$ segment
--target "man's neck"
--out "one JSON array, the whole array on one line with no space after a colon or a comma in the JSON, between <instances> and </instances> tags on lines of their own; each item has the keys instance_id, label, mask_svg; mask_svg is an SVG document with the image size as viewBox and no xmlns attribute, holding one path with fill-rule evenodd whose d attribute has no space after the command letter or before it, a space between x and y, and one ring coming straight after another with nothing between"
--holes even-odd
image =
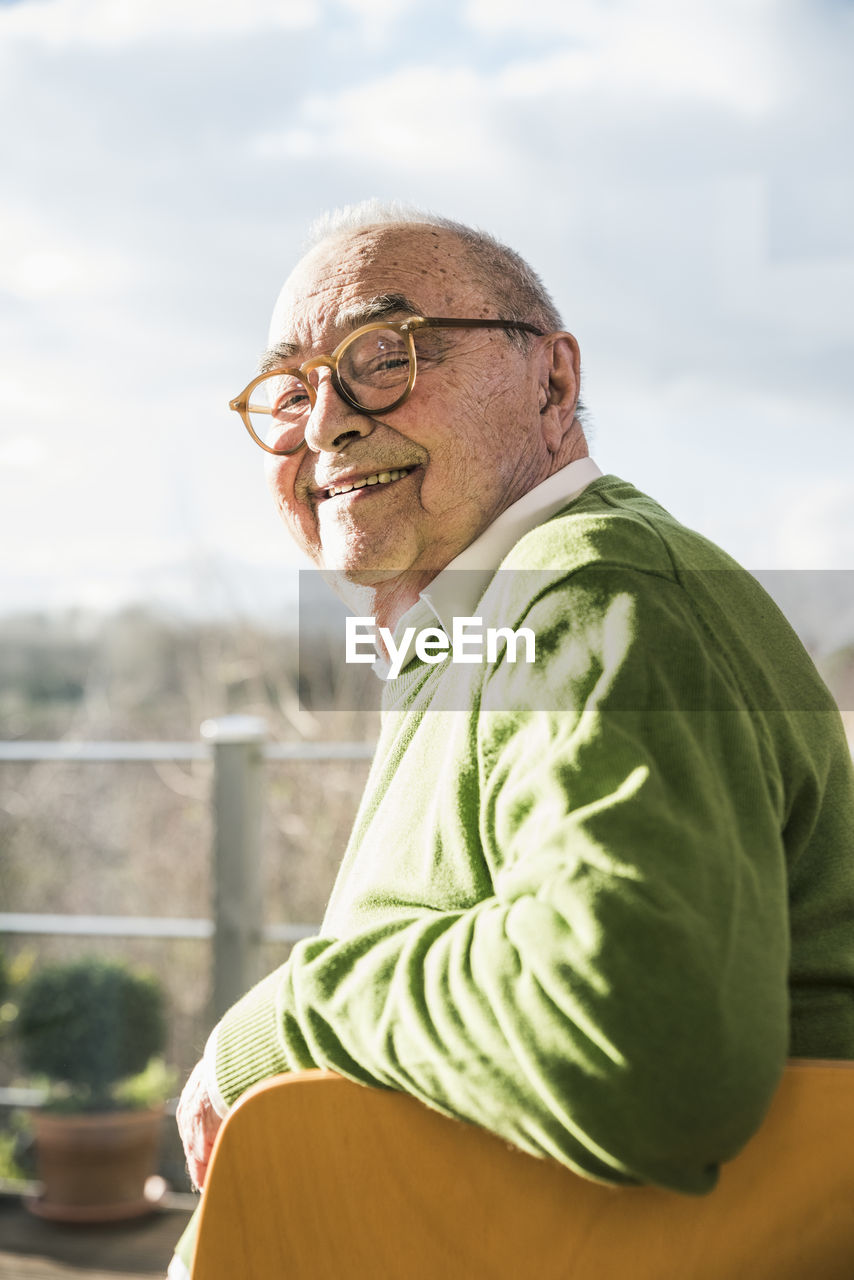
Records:
<instances>
[{"instance_id":1,"label":"man's neck","mask_svg":"<svg viewBox=\"0 0 854 1280\"><path fill-rule=\"evenodd\" d=\"M409 570L396 574L391 574L375 582L355 582L334 571L324 571L323 575L333 589L354 613L360 616L373 616L377 626L387 628L393 632L399 620L418 599L421 593L441 572L441 567L429 570Z\"/></svg>"},{"instance_id":2,"label":"man's neck","mask_svg":"<svg viewBox=\"0 0 854 1280\"><path fill-rule=\"evenodd\" d=\"M415 604L421 593L441 571L441 567L432 570L408 571L399 575L395 578L374 586L370 612L373 616L378 628L383 627L393 632L400 618Z\"/></svg>"}]
</instances>

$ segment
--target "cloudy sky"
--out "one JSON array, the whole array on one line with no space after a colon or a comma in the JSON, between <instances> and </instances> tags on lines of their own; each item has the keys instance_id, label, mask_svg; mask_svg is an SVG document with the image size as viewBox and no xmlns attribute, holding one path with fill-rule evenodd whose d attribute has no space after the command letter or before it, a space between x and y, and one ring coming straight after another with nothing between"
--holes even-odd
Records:
<instances>
[{"instance_id":1,"label":"cloudy sky","mask_svg":"<svg viewBox=\"0 0 854 1280\"><path fill-rule=\"evenodd\" d=\"M138 597L242 612L285 608L299 559L269 509L258 451L226 404L251 377L278 287L296 258L308 221L325 208L374 196L403 199L490 229L523 252L544 276L582 348L594 456L603 468L632 480L755 569L854 569L854 180L851 169L853 0L394 0L16 0L0 0L0 608L111 605Z\"/></svg>"}]
</instances>

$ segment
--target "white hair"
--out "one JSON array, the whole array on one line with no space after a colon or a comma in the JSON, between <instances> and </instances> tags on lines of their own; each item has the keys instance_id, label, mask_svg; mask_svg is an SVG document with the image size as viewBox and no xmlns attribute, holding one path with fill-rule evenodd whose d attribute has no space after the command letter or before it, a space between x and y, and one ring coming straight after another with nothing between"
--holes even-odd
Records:
<instances>
[{"instance_id":1,"label":"white hair","mask_svg":"<svg viewBox=\"0 0 854 1280\"><path fill-rule=\"evenodd\" d=\"M562 319L548 291L537 273L518 253L487 232L402 202L371 199L326 212L316 219L309 228L306 251L328 239L376 226L416 225L446 230L458 238L466 251L475 281L487 296L493 299L502 317L536 324L547 333L563 329ZM513 335L525 341L527 335Z\"/></svg>"}]
</instances>

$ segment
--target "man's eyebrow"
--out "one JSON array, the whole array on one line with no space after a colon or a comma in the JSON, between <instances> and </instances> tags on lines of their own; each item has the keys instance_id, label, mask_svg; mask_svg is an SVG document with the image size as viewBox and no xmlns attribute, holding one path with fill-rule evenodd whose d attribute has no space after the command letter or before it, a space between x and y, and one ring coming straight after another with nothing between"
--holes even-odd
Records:
<instances>
[{"instance_id":1,"label":"man's eyebrow","mask_svg":"<svg viewBox=\"0 0 854 1280\"><path fill-rule=\"evenodd\" d=\"M344 306L336 313L336 327L356 329L364 325L396 315L420 315L420 309L403 294L385 293L368 300ZM258 374L271 372L293 361L300 351L299 344L284 339L266 350L258 362Z\"/></svg>"},{"instance_id":2,"label":"man's eyebrow","mask_svg":"<svg viewBox=\"0 0 854 1280\"><path fill-rule=\"evenodd\" d=\"M336 322L339 327L346 326L356 328L374 321L384 319L396 314L419 315L421 310L403 294L385 293L368 300L342 307L337 313Z\"/></svg>"},{"instance_id":3,"label":"man's eyebrow","mask_svg":"<svg viewBox=\"0 0 854 1280\"><path fill-rule=\"evenodd\" d=\"M299 349L297 345L286 341L282 341L265 350L258 363L258 373L262 374L270 372L288 363L297 353Z\"/></svg>"}]
</instances>

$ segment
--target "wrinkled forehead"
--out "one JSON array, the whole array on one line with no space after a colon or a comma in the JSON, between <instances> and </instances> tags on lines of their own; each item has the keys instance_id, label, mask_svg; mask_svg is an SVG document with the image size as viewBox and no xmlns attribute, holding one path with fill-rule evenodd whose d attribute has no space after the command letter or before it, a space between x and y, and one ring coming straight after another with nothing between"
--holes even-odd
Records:
<instances>
[{"instance_id":1,"label":"wrinkled forehead","mask_svg":"<svg viewBox=\"0 0 854 1280\"><path fill-rule=\"evenodd\" d=\"M395 314L460 315L487 313L488 309L480 294L461 242L453 233L431 227L419 226L369 228L325 240L313 248L297 265L279 295L270 324L269 345L295 355L336 344L361 323Z\"/></svg>"}]
</instances>

